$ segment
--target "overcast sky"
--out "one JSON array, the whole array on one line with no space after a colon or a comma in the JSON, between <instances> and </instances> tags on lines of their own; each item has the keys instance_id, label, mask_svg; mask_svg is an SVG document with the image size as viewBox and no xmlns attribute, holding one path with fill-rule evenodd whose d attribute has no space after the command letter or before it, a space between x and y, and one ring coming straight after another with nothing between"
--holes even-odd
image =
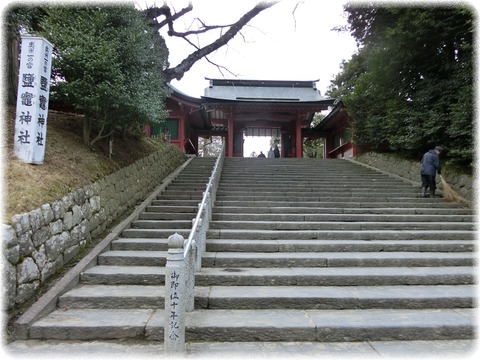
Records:
<instances>
[{"instance_id":1,"label":"overcast sky","mask_svg":"<svg viewBox=\"0 0 480 360\"><path fill-rule=\"evenodd\" d=\"M340 33L331 29L347 24L343 12L343 1L294 0L283 0L270 8L265 10L255 17L242 32L243 36L237 35L228 45L209 56L210 60L228 69L222 70L223 74L213 65L204 60L197 62L180 81L172 80L172 85L191 96L200 97L208 84L204 77L221 78L295 80L319 80L317 86L323 95L330 84L330 80L339 72L341 60L348 60L356 50L355 42L348 32ZM228 24L236 21L256 4L258 0L227 1L223 0L193 0L193 11L174 23L178 31L191 25L194 17L200 18L208 25ZM172 66L176 65L195 49L181 39L171 38L163 31L170 53L169 60ZM188 4L188 0L175 0L175 8L177 12ZM213 40L216 36L205 40L200 39L202 47ZM138 6L145 4L145 0L137 0Z\"/></svg>"}]
</instances>

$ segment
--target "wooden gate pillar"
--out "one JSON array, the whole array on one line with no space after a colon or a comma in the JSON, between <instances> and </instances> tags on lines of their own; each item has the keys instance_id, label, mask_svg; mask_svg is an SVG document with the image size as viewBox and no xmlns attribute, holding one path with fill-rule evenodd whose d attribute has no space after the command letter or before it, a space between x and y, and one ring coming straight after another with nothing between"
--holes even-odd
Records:
<instances>
[{"instance_id":1,"label":"wooden gate pillar","mask_svg":"<svg viewBox=\"0 0 480 360\"><path fill-rule=\"evenodd\" d=\"M296 119L295 134L296 135L295 142L295 154L296 158L302 158L303 156L303 146L301 128L301 116L302 115L298 114Z\"/></svg>"}]
</instances>

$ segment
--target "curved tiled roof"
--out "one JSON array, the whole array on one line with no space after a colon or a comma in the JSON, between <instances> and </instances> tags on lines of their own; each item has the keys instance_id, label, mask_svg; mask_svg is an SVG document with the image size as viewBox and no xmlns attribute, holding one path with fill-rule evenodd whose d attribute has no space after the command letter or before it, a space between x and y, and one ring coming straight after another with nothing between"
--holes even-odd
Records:
<instances>
[{"instance_id":1,"label":"curved tiled roof","mask_svg":"<svg viewBox=\"0 0 480 360\"><path fill-rule=\"evenodd\" d=\"M213 79L205 78L211 82L209 87L205 89L205 94L202 98L208 99L236 101L239 102L245 101L252 102L291 102L295 103L308 102L321 102L331 100L321 96L320 91L317 90L316 85L317 80L310 81L268 80L243 80Z\"/></svg>"}]
</instances>

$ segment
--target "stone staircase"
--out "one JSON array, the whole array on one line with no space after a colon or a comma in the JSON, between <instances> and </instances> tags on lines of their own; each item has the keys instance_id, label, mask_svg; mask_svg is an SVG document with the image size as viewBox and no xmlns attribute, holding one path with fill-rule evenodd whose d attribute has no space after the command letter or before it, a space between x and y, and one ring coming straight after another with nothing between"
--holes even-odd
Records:
<instances>
[{"instance_id":1,"label":"stone staircase","mask_svg":"<svg viewBox=\"0 0 480 360\"><path fill-rule=\"evenodd\" d=\"M474 337L475 276L474 219L471 210L438 198L420 198L419 188L344 160L226 158L224 164L201 270L196 275L196 310L187 316L186 341L307 341L332 342L382 340L423 340L470 339ZM116 339L135 338L163 341L164 303L164 269L167 237L176 231L186 237L215 160L197 158L182 173L112 245L110 250L99 255L98 264L82 273L80 285L60 296L57 310L30 326L29 337L44 339Z\"/></svg>"},{"instance_id":2,"label":"stone staircase","mask_svg":"<svg viewBox=\"0 0 480 360\"><path fill-rule=\"evenodd\" d=\"M98 256L97 265L81 272L79 285L59 296L57 309L47 316L31 325L27 337L34 339L88 340L138 338L153 340L163 340L163 323L165 268L168 237L176 232L187 238L207 184L213 168L216 158L194 158L159 196L150 203L129 228L124 229L119 237L111 242L110 248Z\"/></svg>"}]
</instances>

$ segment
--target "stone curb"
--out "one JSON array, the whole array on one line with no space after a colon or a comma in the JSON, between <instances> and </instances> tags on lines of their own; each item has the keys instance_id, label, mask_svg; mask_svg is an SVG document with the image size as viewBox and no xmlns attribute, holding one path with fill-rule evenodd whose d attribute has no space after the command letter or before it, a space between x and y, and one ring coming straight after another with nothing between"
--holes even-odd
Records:
<instances>
[{"instance_id":1,"label":"stone curb","mask_svg":"<svg viewBox=\"0 0 480 360\"><path fill-rule=\"evenodd\" d=\"M411 180L395 174L390 173L375 167L366 164L350 158L345 158L343 159L350 162L364 167L381 173L388 176L395 178L407 183L411 184L412 186L416 186L421 187L421 183L419 182L413 181Z\"/></svg>"},{"instance_id":2,"label":"stone curb","mask_svg":"<svg viewBox=\"0 0 480 360\"><path fill-rule=\"evenodd\" d=\"M386 171L351 158L344 158L344 160L346 160L350 162L381 173L398 179L410 184L414 186L421 187L421 182L411 180L405 177L395 174ZM463 195L456 199L462 204L470 208L472 208L473 204L473 202L464 198ZM443 192L437 188L437 193L443 196Z\"/></svg>"}]
</instances>

